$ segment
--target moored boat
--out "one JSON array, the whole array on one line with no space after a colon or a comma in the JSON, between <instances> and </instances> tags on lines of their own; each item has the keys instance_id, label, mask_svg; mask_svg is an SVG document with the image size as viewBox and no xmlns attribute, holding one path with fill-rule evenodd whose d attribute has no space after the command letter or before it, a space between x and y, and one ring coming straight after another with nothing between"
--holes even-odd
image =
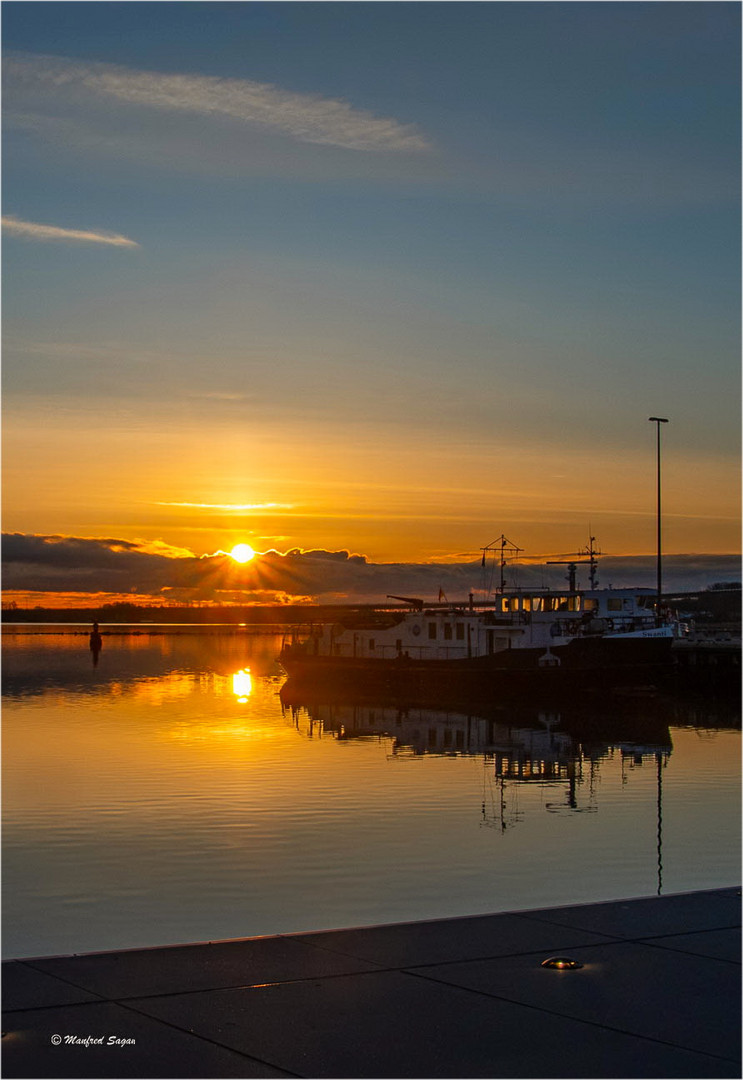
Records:
<instances>
[{"instance_id":1,"label":"moored boat","mask_svg":"<svg viewBox=\"0 0 743 1080\"><path fill-rule=\"evenodd\" d=\"M285 642L279 659L289 675L296 679L332 681L368 685L377 682L391 687L402 683L435 686L456 680L469 687L483 689L511 683L515 688L566 683L622 684L651 681L658 672L670 665L674 625L655 611L656 594L650 589L600 589L595 586L595 557L591 549L591 587L583 590L576 585L574 565L570 567L568 589L499 589L491 602L476 603L471 593L467 602L425 605L421 599L398 597L407 607L315 626Z\"/></svg>"}]
</instances>

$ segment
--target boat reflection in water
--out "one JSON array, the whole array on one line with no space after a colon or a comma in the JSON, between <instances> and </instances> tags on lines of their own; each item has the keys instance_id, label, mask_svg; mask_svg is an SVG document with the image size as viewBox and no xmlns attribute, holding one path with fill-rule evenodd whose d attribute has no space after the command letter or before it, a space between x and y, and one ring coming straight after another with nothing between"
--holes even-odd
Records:
<instances>
[{"instance_id":1,"label":"boat reflection in water","mask_svg":"<svg viewBox=\"0 0 743 1080\"><path fill-rule=\"evenodd\" d=\"M23 627L4 631L4 946L7 957L53 955L512 911L647 895L659 887L658 838L663 839L662 884L666 893L721 887L739 881L739 703L730 699L577 690L554 697L486 698L384 692L366 696L288 681L276 662L282 635L219 627L104 627L99 664L91 665L87 624L69 628Z\"/></svg>"},{"instance_id":2,"label":"boat reflection in water","mask_svg":"<svg viewBox=\"0 0 743 1080\"><path fill-rule=\"evenodd\" d=\"M392 706L356 700L309 701L305 687L298 689L289 680L281 690L281 701L297 729L312 738L326 736L336 739L390 738L392 757L432 755L481 757L484 765L482 824L505 831L515 826L523 817L518 802L518 789L523 785L539 785L549 793L542 806L547 813L597 813L601 763L620 758L623 784L628 782L631 771L645 765L657 767L657 893L662 890L662 775L672 753L672 741L663 703L654 697L618 699L596 711L582 708L572 710L511 705L483 712L457 711L399 702Z\"/></svg>"},{"instance_id":3,"label":"boat reflection in water","mask_svg":"<svg viewBox=\"0 0 743 1080\"><path fill-rule=\"evenodd\" d=\"M564 779L575 760L598 760L617 750L633 758L671 752L669 719L657 698L618 700L596 712L578 708L541 708L536 704L485 708L481 705L454 709L398 699L393 705L349 696L310 696L306 687L298 687L290 680L281 688L280 699L285 710L291 710L297 728L304 722L307 735L327 734L337 739L390 736L394 754L483 755L494 758L497 773L525 781L534 779L546 781Z\"/></svg>"}]
</instances>

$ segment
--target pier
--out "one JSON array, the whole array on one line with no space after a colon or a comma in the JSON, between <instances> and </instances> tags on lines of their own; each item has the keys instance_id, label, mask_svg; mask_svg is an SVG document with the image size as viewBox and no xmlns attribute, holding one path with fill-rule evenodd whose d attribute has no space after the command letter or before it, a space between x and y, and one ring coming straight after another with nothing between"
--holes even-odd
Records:
<instances>
[{"instance_id":1,"label":"pier","mask_svg":"<svg viewBox=\"0 0 743 1080\"><path fill-rule=\"evenodd\" d=\"M3 965L3 1077L370 1077L593 1077L740 1077L740 888L439 920L94 954L11 960ZM566 956L580 965L571 970L543 967L544 959Z\"/></svg>"},{"instance_id":2,"label":"pier","mask_svg":"<svg viewBox=\"0 0 743 1080\"><path fill-rule=\"evenodd\" d=\"M688 638L680 638L674 642L672 653L677 680L681 687L687 687L714 694L740 694L741 678L741 642L740 625L695 630Z\"/></svg>"}]
</instances>

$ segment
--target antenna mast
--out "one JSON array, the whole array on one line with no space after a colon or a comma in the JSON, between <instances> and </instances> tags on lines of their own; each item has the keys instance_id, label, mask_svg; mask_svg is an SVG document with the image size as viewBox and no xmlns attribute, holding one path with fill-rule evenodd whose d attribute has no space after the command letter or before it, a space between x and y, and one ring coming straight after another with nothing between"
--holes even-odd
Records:
<instances>
[{"instance_id":1,"label":"antenna mast","mask_svg":"<svg viewBox=\"0 0 743 1080\"><path fill-rule=\"evenodd\" d=\"M588 545L576 555L587 555L587 559L552 560L548 560L548 565L567 565L569 589L572 592L576 591L576 569L578 565L589 565L589 579L591 589L596 589L598 585L597 569L598 565L597 558L601 553L595 546L596 538L590 535Z\"/></svg>"},{"instance_id":2,"label":"antenna mast","mask_svg":"<svg viewBox=\"0 0 743 1080\"><path fill-rule=\"evenodd\" d=\"M484 568L486 564L486 554L489 550L493 552L500 551L499 565L500 569L500 583L497 592L504 593L506 581L505 576L505 567L507 562L506 553L510 559L515 558L517 554L523 550L514 544L501 533L501 536L486 546L481 549L483 551L481 564Z\"/></svg>"}]
</instances>

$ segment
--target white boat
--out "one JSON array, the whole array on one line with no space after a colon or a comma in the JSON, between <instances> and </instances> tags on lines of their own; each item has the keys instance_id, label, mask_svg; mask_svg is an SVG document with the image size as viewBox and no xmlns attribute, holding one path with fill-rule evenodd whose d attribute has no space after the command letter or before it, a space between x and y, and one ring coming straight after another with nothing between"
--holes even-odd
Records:
<instances>
[{"instance_id":1,"label":"white boat","mask_svg":"<svg viewBox=\"0 0 743 1080\"><path fill-rule=\"evenodd\" d=\"M471 593L466 602L430 604L416 598L390 597L406 604L405 608L346 618L331 624L319 624L285 642L279 659L289 675L298 679L331 680L368 684L379 680L388 685L432 680L449 681L456 679L481 688L509 681L521 687L535 681L553 683L591 680L600 684L650 681L659 668L670 665L674 624L656 613L656 593L649 588L601 589L596 586L596 556L592 541L588 552L591 569L589 589L576 587L576 561L569 564L568 589L506 589L503 580L492 601L477 603Z\"/></svg>"}]
</instances>

